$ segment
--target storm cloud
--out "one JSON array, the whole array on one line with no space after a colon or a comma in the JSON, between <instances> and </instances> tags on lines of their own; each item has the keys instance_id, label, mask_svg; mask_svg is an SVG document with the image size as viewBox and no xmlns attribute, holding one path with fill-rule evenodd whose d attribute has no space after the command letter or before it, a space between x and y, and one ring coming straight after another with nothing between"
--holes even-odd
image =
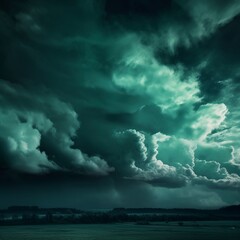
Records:
<instances>
[{"instance_id":1,"label":"storm cloud","mask_svg":"<svg viewBox=\"0 0 240 240\"><path fill-rule=\"evenodd\" d=\"M60 178L72 183L83 182L78 188L75 184L69 195L76 191L94 195L99 201L96 206L116 206L122 205L131 206L135 198L134 193L148 193L149 197L142 201L138 206L168 206L184 206L184 201L191 206L210 207L228 204L239 203L240 172L239 115L239 41L240 36L238 32L240 7L239 1L166 1L124 0L76 1L69 3L62 1L1 1L0 17L0 144L2 181L16 177L25 179L28 174L35 180L41 194L48 178L52 180L55 188ZM175 192L176 202L167 203ZM70 206L77 204L66 200ZM187 191L190 199L185 199ZM94 190L94 183L99 186ZM90 191L86 186L91 184Z\"/></svg>"}]
</instances>

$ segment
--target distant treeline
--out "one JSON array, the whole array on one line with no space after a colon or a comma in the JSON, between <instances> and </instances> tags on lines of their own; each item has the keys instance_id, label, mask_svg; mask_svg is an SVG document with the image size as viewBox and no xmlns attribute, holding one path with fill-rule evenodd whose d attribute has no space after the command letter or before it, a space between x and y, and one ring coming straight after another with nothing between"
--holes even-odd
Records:
<instances>
[{"instance_id":1,"label":"distant treeline","mask_svg":"<svg viewBox=\"0 0 240 240\"><path fill-rule=\"evenodd\" d=\"M11 206L6 209L2 209L1 208L0 213L32 213L37 214L54 213L68 214L73 213L81 213L84 211L74 208L41 208L37 206Z\"/></svg>"},{"instance_id":2,"label":"distant treeline","mask_svg":"<svg viewBox=\"0 0 240 240\"><path fill-rule=\"evenodd\" d=\"M72 208L40 208L36 206L13 206L3 210L0 210L0 225L16 225L39 224L70 224L77 223L75 224L107 223L134 222L141 224L148 224L154 222L165 222L178 221L178 222L187 221L222 220L240 220L240 205L234 206L225 207L220 209L212 210L188 209L174 209L152 208L115 208L115 209L103 212L99 211L85 211Z\"/></svg>"}]
</instances>

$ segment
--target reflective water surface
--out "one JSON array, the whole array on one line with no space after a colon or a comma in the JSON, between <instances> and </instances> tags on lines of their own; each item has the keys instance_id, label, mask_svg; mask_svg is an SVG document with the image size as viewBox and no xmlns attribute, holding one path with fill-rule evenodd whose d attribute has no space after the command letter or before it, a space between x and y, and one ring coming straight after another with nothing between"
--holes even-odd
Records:
<instances>
[{"instance_id":1,"label":"reflective water surface","mask_svg":"<svg viewBox=\"0 0 240 240\"><path fill-rule=\"evenodd\" d=\"M221 221L209 222L205 221L203 222L188 222L178 223L174 222L166 223L156 223L148 225L140 225L133 223L103 224L86 224L64 225L46 225L24 226L0 226L0 240L44 240L42 239L51 240L55 239L62 240L99 240L103 239L106 240L125 240L123 239L132 240L155 240L159 239L174 240L178 239L189 240L207 239L212 240L216 239L220 240L223 239L240 240L240 221Z\"/></svg>"}]
</instances>

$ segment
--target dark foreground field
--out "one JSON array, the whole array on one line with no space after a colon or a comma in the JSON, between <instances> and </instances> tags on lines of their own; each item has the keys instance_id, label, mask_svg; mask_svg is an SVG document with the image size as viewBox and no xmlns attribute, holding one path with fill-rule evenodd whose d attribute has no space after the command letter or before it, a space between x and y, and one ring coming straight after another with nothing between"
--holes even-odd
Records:
<instances>
[{"instance_id":1,"label":"dark foreground field","mask_svg":"<svg viewBox=\"0 0 240 240\"><path fill-rule=\"evenodd\" d=\"M225 239L238 240L240 239L240 221L206 221L202 222L183 222L182 225L176 222L166 223L158 223L147 225L138 225L134 223L101 224L97 224L53 225L45 225L23 226L0 226L0 240L78 240L125 240L123 239L132 240L155 240L159 239L166 240L174 240L178 239L187 240L202 240L206 239L212 240L216 239L217 240Z\"/></svg>"}]
</instances>

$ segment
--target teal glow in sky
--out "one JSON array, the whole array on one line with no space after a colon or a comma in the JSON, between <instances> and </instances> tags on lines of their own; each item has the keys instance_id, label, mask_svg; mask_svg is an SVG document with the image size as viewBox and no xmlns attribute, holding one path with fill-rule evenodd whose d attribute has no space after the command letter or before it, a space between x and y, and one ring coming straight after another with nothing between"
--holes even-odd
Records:
<instances>
[{"instance_id":1,"label":"teal glow in sky","mask_svg":"<svg viewBox=\"0 0 240 240\"><path fill-rule=\"evenodd\" d=\"M239 121L240 87L240 49L239 44L240 2L215 0L191 1L174 0L170 1L120 0L81 1L75 0L70 3L63 1L19 1L3 1L0 5L0 164L0 189L4 196L0 201L0 208L13 204L26 204L46 206L62 206L90 208L131 207L189 207L210 208L240 203L240 125Z\"/></svg>"}]
</instances>

